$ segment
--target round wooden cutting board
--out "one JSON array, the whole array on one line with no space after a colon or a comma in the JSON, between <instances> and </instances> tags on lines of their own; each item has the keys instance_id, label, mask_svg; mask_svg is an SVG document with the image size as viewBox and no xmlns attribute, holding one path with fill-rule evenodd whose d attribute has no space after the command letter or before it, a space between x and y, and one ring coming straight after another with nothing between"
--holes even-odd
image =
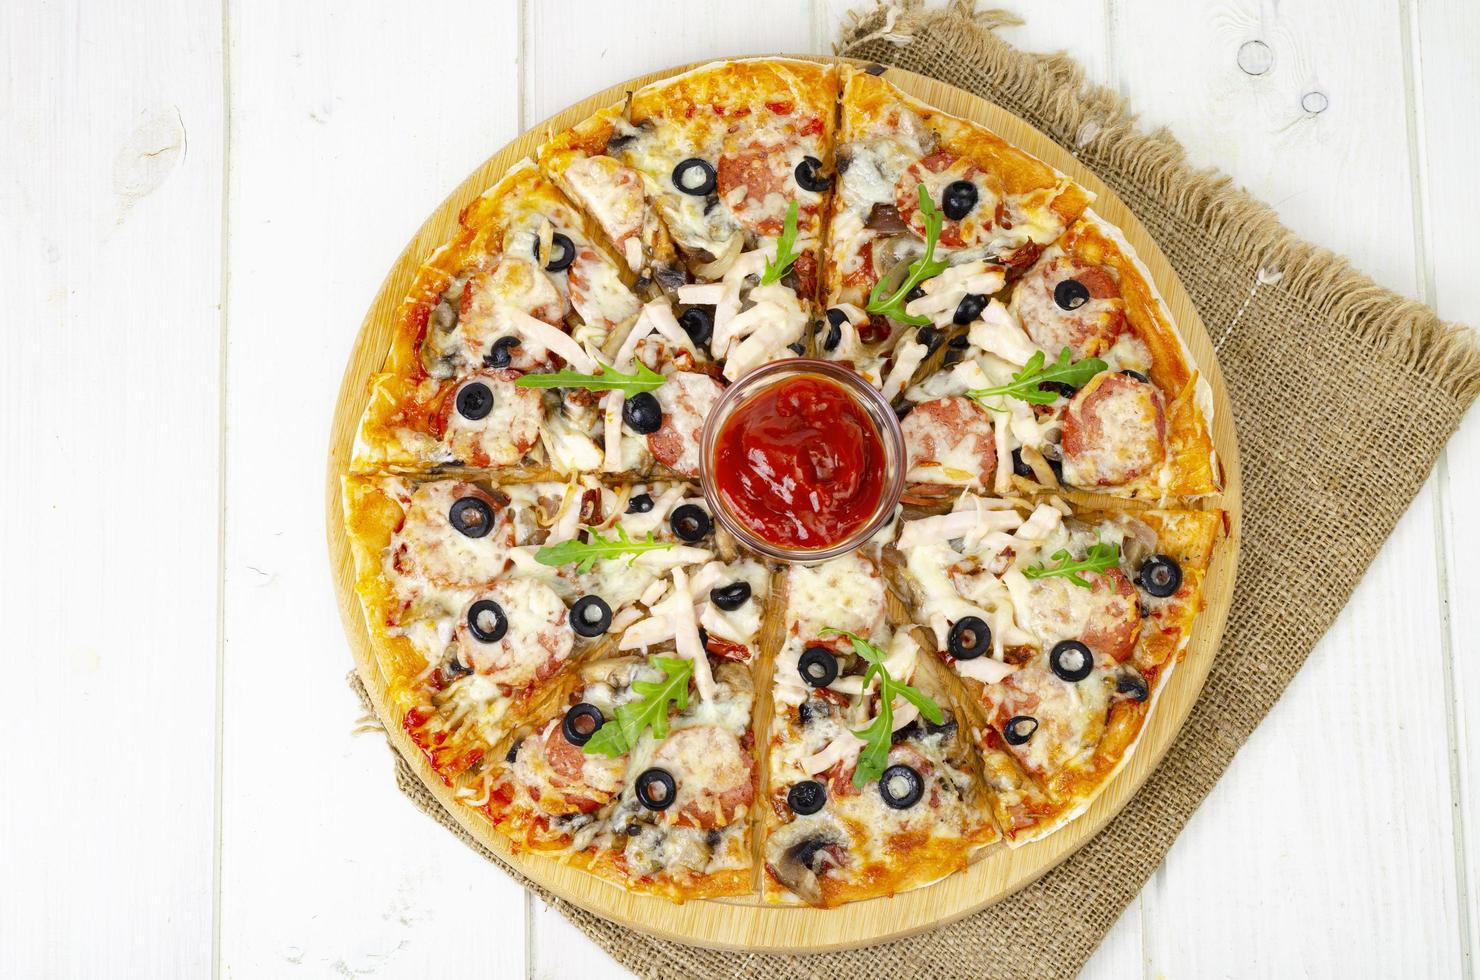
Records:
<instances>
[{"instance_id":1,"label":"round wooden cutting board","mask_svg":"<svg viewBox=\"0 0 1480 980\"><path fill-rule=\"evenodd\" d=\"M1100 830L1140 787L1174 740L1197 697L1220 643L1232 595L1241 529L1239 464L1231 408L1209 335L1170 265L1139 221L1096 176L1044 135L1004 109L971 94L923 76L891 68L884 77L904 91L947 112L981 123L1095 191L1094 211L1123 231L1151 273L1214 396L1213 440L1224 472L1224 492L1203 504L1227 511L1229 530L1215 552L1206 583L1206 605L1184 659L1159 694L1134 755L1084 814L1045 840L1012 849L1000 844L984 851L965 871L911 892L827 910L762 905L757 898L676 903L633 894L546 858L512 854L505 839L491 832L476 812L459 804L384 709L385 687L366 632L348 541L344 533L340 493L359 419L369 398L368 378L381 366L391 338L396 311L424 257L453 236L460 208L497 180L511 164L533 153L549 132L559 132L643 85L694 67L687 65L633 79L597 94L537 125L498 151L464 181L423 224L389 272L362 325L344 375L333 422L328 462L326 508L331 565L344 627L360 673L392 741L456 819L481 842L529 878L564 899L615 922L658 936L711 947L791 953L819 952L886 941L948 923L1010 895L1054 867ZM803 56L822 63L841 60Z\"/></svg>"}]
</instances>

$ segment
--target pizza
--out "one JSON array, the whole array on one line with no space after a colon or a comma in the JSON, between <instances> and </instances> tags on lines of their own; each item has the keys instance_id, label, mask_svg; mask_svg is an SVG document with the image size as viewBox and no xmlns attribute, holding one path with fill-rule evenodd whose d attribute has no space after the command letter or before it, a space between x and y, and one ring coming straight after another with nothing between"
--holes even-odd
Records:
<instances>
[{"instance_id":1,"label":"pizza","mask_svg":"<svg viewBox=\"0 0 1480 980\"><path fill-rule=\"evenodd\" d=\"M463 208L451 238L423 261L395 314L342 483L343 516L384 712L462 808L515 851L566 864L631 892L679 900L748 895L769 903L830 907L927 886L997 848L1027 845L1075 819L1124 766L1194 632L1209 568L1224 528L1210 391L1146 269L1122 234L1093 211L1090 191L987 129L910 98L873 69L780 58L714 63L653 83L559 132ZM705 483L705 431L729 389L766 365L828 361L899 418L904 496L858 546L821 561L781 562L732 534ZM856 425L813 405L812 436L787 448L795 472L849 480L849 461L825 453L826 431ZM778 470L772 500L809 491Z\"/></svg>"}]
</instances>

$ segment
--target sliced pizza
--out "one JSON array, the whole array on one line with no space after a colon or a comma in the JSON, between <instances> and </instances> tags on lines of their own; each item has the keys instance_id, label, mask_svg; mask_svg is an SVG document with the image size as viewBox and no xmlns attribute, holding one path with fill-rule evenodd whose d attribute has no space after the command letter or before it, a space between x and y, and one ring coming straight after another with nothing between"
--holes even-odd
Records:
<instances>
[{"instance_id":1,"label":"sliced pizza","mask_svg":"<svg viewBox=\"0 0 1480 980\"><path fill-rule=\"evenodd\" d=\"M439 468L500 468L506 480L599 469L602 461L599 447L579 435L589 424L589 398L564 399L557 393L518 386L521 376L568 365L577 371L598 371L597 355L614 335L634 323L641 307L614 260L594 243L582 215L526 160L461 211L457 236L426 259L397 314L391 346L381 371L373 376L371 397L359 429L351 464L353 471L386 470L421 472Z\"/></svg>"},{"instance_id":2,"label":"sliced pizza","mask_svg":"<svg viewBox=\"0 0 1480 980\"><path fill-rule=\"evenodd\" d=\"M623 632L620 646L627 655L582 666L559 711L530 727L491 776L482 795L474 799L517 848L557 853L564 860L637 891L679 899L748 893L752 876L751 809L757 793L751 667L765 615L769 574L758 562L743 558L733 562L710 562L688 573L678 567L642 597L642 616Z\"/></svg>"},{"instance_id":3,"label":"sliced pizza","mask_svg":"<svg viewBox=\"0 0 1480 980\"><path fill-rule=\"evenodd\" d=\"M858 371L895 397L924 359L937 349L947 330L971 323L1010 277L1027 268L1085 209L1094 196L1066 176L975 123L945 114L902 93L869 70L846 70L837 153L838 186L830 219L824 287L828 316L819 346L824 357L852 362Z\"/></svg>"},{"instance_id":4,"label":"sliced pizza","mask_svg":"<svg viewBox=\"0 0 1480 980\"><path fill-rule=\"evenodd\" d=\"M772 902L801 902L824 907L896 893L930 883L964 867L973 852L996 838L979 770L948 690L934 675L910 629L892 630L886 611L886 584L877 562L856 552L813 566L795 566L788 572L783 637L774 665L767 790L764 895Z\"/></svg>"},{"instance_id":5,"label":"sliced pizza","mask_svg":"<svg viewBox=\"0 0 1480 980\"><path fill-rule=\"evenodd\" d=\"M1194 621L1203 604L1202 585L1224 518L1220 511L1075 512L1058 500L1031 505L1024 501L964 494L949 513L905 521L894 549L901 581L914 597L916 614L933 632L941 661L952 667L974 694L986 722L981 744L1004 832L1018 843L1044 836L1082 811L1128 758L1156 697L1191 638Z\"/></svg>"},{"instance_id":6,"label":"sliced pizza","mask_svg":"<svg viewBox=\"0 0 1480 980\"><path fill-rule=\"evenodd\" d=\"M1066 487L1161 502L1204 496L1219 489L1219 469L1211 438L1211 390L1198 372L1144 266L1120 233L1091 214L1079 220L1014 283L1008 304L992 299L938 368L904 393L911 410L904 422L910 456L910 481L942 489L916 488L916 497L956 493L945 488L991 489L1000 494Z\"/></svg>"},{"instance_id":7,"label":"sliced pizza","mask_svg":"<svg viewBox=\"0 0 1480 980\"><path fill-rule=\"evenodd\" d=\"M807 325L814 317L824 216L831 191L832 139L838 76L834 66L784 59L760 59L707 65L633 92L607 143L607 152L640 175L649 203L656 209L684 261L690 282L673 290L683 309L679 318L724 364L724 377L733 380L766 362L807 351Z\"/></svg>"},{"instance_id":8,"label":"sliced pizza","mask_svg":"<svg viewBox=\"0 0 1480 980\"><path fill-rule=\"evenodd\" d=\"M344 482L345 516L356 564L357 586L374 650L400 722L444 780L470 772L522 716L546 696L549 682L572 662L616 650L622 630L640 616L638 602L672 569L713 562L711 522L689 487L655 486L661 509L647 490L615 489L588 482L491 485L456 479L421 481L399 476L354 476Z\"/></svg>"}]
</instances>

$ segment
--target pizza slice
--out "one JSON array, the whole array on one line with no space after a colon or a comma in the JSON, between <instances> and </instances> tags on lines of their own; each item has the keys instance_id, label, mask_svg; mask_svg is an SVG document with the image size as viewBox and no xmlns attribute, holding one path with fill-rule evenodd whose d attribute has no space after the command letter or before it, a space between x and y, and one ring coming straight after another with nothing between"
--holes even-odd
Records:
<instances>
[{"instance_id":1,"label":"pizza slice","mask_svg":"<svg viewBox=\"0 0 1480 980\"><path fill-rule=\"evenodd\" d=\"M948 333L975 320L990 297L1024 269L1082 213L1094 196L1066 176L975 123L946 114L902 93L871 70L848 69L843 87L837 153L838 185L830 220L824 292L828 315L819 347L823 357L848 361L894 399L926 357L935 352Z\"/></svg>"},{"instance_id":2,"label":"pizza slice","mask_svg":"<svg viewBox=\"0 0 1480 980\"><path fill-rule=\"evenodd\" d=\"M671 289L683 307L679 318L724 366L724 376L731 380L768 361L807 351L807 324L814 319L823 222L831 191L832 136L837 92L836 67L782 58L713 63L633 92L622 119L612 118L605 152L640 176L648 204L656 210L682 261L690 283ZM669 286L659 272L658 285Z\"/></svg>"},{"instance_id":3,"label":"pizza slice","mask_svg":"<svg viewBox=\"0 0 1480 980\"><path fill-rule=\"evenodd\" d=\"M767 790L764 894L769 902L801 902L824 907L891 894L928 884L964 867L974 851L997 838L974 756L961 726L962 714L908 629L892 630L886 612L886 584L876 561L856 552L813 566L793 566L788 573L782 643L774 665Z\"/></svg>"},{"instance_id":4,"label":"pizza slice","mask_svg":"<svg viewBox=\"0 0 1480 980\"><path fill-rule=\"evenodd\" d=\"M964 494L949 513L905 521L894 549L900 581L913 595L916 615L933 631L940 660L951 667L973 693L987 723L980 741L1001 827L1016 844L1043 837L1081 812L1130 756L1155 699L1190 641L1214 544L1225 527L1222 511L1076 512L1058 500L1033 506L1024 501Z\"/></svg>"},{"instance_id":5,"label":"pizza slice","mask_svg":"<svg viewBox=\"0 0 1480 980\"><path fill-rule=\"evenodd\" d=\"M402 476L350 476L344 482L345 517L356 565L356 583L372 644L392 702L388 706L443 780L479 775L484 758L543 697L550 682L573 663L616 651L622 631L641 616L639 602L673 569L704 566L715 559L712 525L693 488L680 485L614 489L587 482L490 485L455 479L420 481Z\"/></svg>"},{"instance_id":6,"label":"pizza slice","mask_svg":"<svg viewBox=\"0 0 1480 980\"><path fill-rule=\"evenodd\" d=\"M770 573L752 559L708 563L689 574L679 567L642 598L642 616L622 633L622 656L586 664L579 670L559 710L533 726L509 751L481 797L473 799L518 848L558 853L562 859L633 890L679 899L748 893L752 882L752 809L758 781L752 730L753 685L750 667L764 620Z\"/></svg>"},{"instance_id":7,"label":"pizza slice","mask_svg":"<svg viewBox=\"0 0 1480 980\"><path fill-rule=\"evenodd\" d=\"M1090 213L1078 221L1014 283L1008 303L992 300L937 369L906 391L902 400L913 408L903 422L910 454L910 481L931 486L915 488L915 497L953 495L959 488L990 489L1000 494L1066 487L1162 502L1208 495L1219 488L1219 467L1210 436L1211 390L1200 376L1148 274L1122 235Z\"/></svg>"},{"instance_id":8,"label":"pizza slice","mask_svg":"<svg viewBox=\"0 0 1480 980\"><path fill-rule=\"evenodd\" d=\"M351 463L353 471L386 470L417 472L449 467L502 468L531 475L568 474L601 467L600 449L581 433L589 427L590 399L518 386L521 377L567 365L580 372L597 372L599 351L635 321L641 307L614 260L594 243L582 215L526 160L462 210L456 236L425 260L397 313L391 346L381 371L373 376L371 397L360 426Z\"/></svg>"}]
</instances>

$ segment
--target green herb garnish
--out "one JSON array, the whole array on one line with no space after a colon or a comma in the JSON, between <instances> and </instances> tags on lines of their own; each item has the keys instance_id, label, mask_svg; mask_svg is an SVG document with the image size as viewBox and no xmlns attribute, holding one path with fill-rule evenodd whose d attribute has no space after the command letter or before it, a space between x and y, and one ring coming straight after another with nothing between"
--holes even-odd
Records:
<instances>
[{"instance_id":1,"label":"green herb garnish","mask_svg":"<svg viewBox=\"0 0 1480 980\"><path fill-rule=\"evenodd\" d=\"M1006 396L1020 399L1031 404L1046 405L1055 401L1060 394L1040 387L1045 383L1058 383L1081 387L1097 374L1107 369L1106 362L1092 357L1071 363L1071 350L1064 346L1055 363L1045 367L1046 358L1043 351L1035 352L1021 371L1014 374L1012 383L1006 385L968 391L968 396L979 401L991 397Z\"/></svg>"},{"instance_id":2,"label":"green herb garnish","mask_svg":"<svg viewBox=\"0 0 1480 980\"><path fill-rule=\"evenodd\" d=\"M943 220L941 213L934 206L925 186L922 182L917 187L918 198L926 234L926 247L922 256L910 264L907 277L894 294L886 298L881 294L883 282L876 283L870 294L866 312L885 315L898 322L915 326L925 326L933 323L929 317L908 314L904 309L908 296L920 283L945 271L949 266L949 262L934 259L934 251L941 232Z\"/></svg>"},{"instance_id":3,"label":"green herb garnish","mask_svg":"<svg viewBox=\"0 0 1480 980\"><path fill-rule=\"evenodd\" d=\"M608 721L595 731L583 747L583 753L602 754L615 758L631 750L640 739L644 729L650 727L655 739L663 739L668 733L668 706L671 701L676 710L683 711L688 705L689 681L693 671L693 661L674 657L649 656L649 665L665 674L663 681L634 681L631 689L642 697L623 704L615 708L615 719Z\"/></svg>"},{"instance_id":4,"label":"green herb garnish","mask_svg":"<svg viewBox=\"0 0 1480 980\"><path fill-rule=\"evenodd\" d=\"M799 256L800 252L793 250L798 233L798 222L799 210L797 202L793 200L789 205L785 216L783 231L777 242L777 254L775 264L767 260L764 273L761 279L762 286L772 284L780 280L789 270Z\"/></svg>"},{"instance_id":5,"label":"green herb garnish","mask_svg":"<svg viewBox=\"0 0 1480 980\"><path fill-rule=\"evenodd\" d=\"M634 374L625 374L608 365L600 365L600 374L586 374L564 369L554 372L523 375L514 382L517 387L544 389L553 388L581 388L593 391L620 391L628 395L656 390L665 382L666 378L648 367L637 359Z\"/></svg>"},{"instance_id":6,"label":"green herb garnish","mask_svg":"<svg viewBox=\"0 0 1480 980\"><path fill-rule=\"evenodd\" d=\"M604 537L594 528L587 527L590 539L584 542L573 538L552 546L541 547L535 554L535 561L545 565L556 566L577 563L577 573L589 572L598 560L628 555L630 565L640 553L672 549L676 542L658 542L650 530L645 540L635 540L618 524L613 528L614 534L610 537Z\"/></svg>"},{"instance_id":7,"label":"green herb garnish","mask_svg":"<svg viewBox=\"0 0 1480 980\"><path fill-rule=\"evenodd\" d=\"M1074 585L1088 589L1092 585L1077 573L1086 572L1098 574L1118 565L1120 554L1118 545L1105 542L1099 542L1091 546L1083 560L1074 561L1068 549L1061 549L1050 555L1050 560L1059 563L1056 567L1047 568L1042 565L1031 566L1023 569L1023 576L1032 580L1058 576L1068 578Z\"/></svg>"},{"instance_id":8,"label":"green herb garnish","mask_svg":"<svg viewBox=\"0 0 1480 980\"><path fill-rule=\"evenodd\" d=\"M820 633L845 635L850 639L855 653L869 664L861 683L866 693L873 677L878 677L880 682L880 713L866 729L851 733L867 742L860 754L853 778L854 785L859 788L880 777L887 767L889 751L892 745L893 723L892 701L898 696L915 705L923 716L933 724L942 724L943 711L931 698L909 685L893 679L884 665L885 655L878 647L849 631L828 627Z\"/></svg>"}]
</instances>

